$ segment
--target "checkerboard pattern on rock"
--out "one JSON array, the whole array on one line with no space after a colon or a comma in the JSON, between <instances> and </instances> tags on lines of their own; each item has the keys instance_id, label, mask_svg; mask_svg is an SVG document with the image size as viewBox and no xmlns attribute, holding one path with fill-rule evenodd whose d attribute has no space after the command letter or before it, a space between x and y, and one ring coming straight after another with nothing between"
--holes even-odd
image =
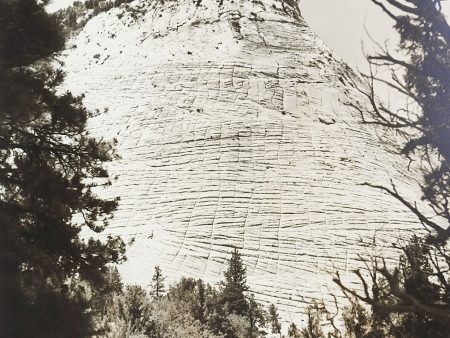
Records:
<instances>
[{"instance_id":1,"label":"checkerboard pattern on rock","mask_svg":"<svg viewBox=\"0 0 450 338\"><path fill-rule=\"evenodd\" d=\"M406 170L407 162L389 150L381 129L362 123L360 115L345 104L351 101L365 103L357 88L363 85L353 72L310 31L293 2L274 0L194 1L180 0L165 2L132 2L128 7L114 8L91 19L62 56L67 74L66 88L76 93L85 93L87 107L101 110L90 122L91 133L106 138L116 138L121 159L110 166L111 174L120 176L105 193L111 196L121 196L120 206L107 232L135 241L128 251L128 261L120 268L126 281L149 284L155 264L173 280L183 276L201 277L212 283L219 282L233 246L240 249L248 270L248 281L258 300L276 303L286 319L294 319L309 300L327 296L331 271L340 270L344 274L361 265L359 255L366 256L374 250L390 256L389 244L420 227L407 210L388 195L360 184L366 182L389 185L392 178L404 196L414 200L418 191L414 183L415 172Z\"/></svg>"}]
</instances>

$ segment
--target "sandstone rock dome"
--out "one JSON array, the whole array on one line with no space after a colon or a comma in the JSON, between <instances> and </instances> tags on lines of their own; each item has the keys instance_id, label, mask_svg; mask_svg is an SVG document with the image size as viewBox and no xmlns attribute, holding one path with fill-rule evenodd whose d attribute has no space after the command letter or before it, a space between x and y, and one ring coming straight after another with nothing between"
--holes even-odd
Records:
<instances>
[{"instance_id":1,"label":"sandstone rock dome","mask_svg":"<svg viewBox=\"0 0 450 338\"><path fill-rule=\"evenodd\" d=\"M248 270L248 281L259 300L275 303L286 314L300 312L303 302L326 295L330 269L348 271L360 265L358 254L366 255L372 242L389 243L418 225L411 214L389 196L360 184L364 182L387 184L394 179L405 196L415 196L405 161L389 151L376 127L362 123L359 113L344 104L350 101L365 101L356 88L363 85L350 69L340 60L309 30L294 0L179 0L175 1L134 1L126 7L114 8L93 18L75 38L63 57L67 74L66 87L76 93L85 93L87 107L102 111L89 122L92 133L107 138L116 138L121 159L111 165L111 172L120 176L108 191L111 196L121 196L121 202L108 231L135 240L128 252L128 261L120 268L127 281L149 284L155 265L160 265L164 273L174 279L184 275L201 277L210 282L219 281L233 245L241 250Z\"/></svg>"}]
</instances>

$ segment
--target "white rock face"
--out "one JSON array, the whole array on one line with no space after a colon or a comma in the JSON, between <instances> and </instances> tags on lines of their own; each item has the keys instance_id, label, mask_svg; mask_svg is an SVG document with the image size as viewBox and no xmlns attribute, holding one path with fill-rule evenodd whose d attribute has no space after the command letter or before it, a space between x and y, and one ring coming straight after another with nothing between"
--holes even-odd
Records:
<instances>
[{"instance_id":1,"label":"white rock face","mask_svg":"<svg viewBox=\"0 0 450 338\"><path fill-rule=\"evenodd\" d=\"M296 7L287 0L224 0L222 4L213 0L202 0L198 7L194 1L180 0L175 2L155 3L133 2L130 9L115 8L92 19L75 39L64 57L68 88L76 93L85 93L88 108L109 109L91 120L93 134L118 140L118 151L123 159L111 165L111 173L121 175L108 192L112 196L121 196L121 204L108 231L136 241L128 250L128 260L121 269L127 281L149 284L154 265L160 265L164 273L174 280L184 275L203 278L210 282L219 282L233 246L240 249L248 269L248 282L259 300L276 303L287 319L299 312L312 297L327 297L330 278L329 271L340 270L344 273L361 265L357 256L369 254L374 238L385 256L391 251L381 248L419 227L412 215L388 195L360 184L364 182L389 185L391 177L405 196L413 198L418 193L402 158L389 152L373 126L362 124L360 115L343 104L351 100L365 101L355 88L362 85L351 71L326 48L308 28Z\"/></svg>"}]
</instances>

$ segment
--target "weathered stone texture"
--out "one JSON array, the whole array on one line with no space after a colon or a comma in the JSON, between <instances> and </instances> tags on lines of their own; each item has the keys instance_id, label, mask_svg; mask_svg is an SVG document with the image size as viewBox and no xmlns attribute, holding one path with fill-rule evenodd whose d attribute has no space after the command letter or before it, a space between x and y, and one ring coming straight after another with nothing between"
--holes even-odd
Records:
<instances>
[{"instance_id":1,"label":"weathered stone texture","mask_svg":"<svg viewBox=\"0 0 450 338\"><path fill-rule=\"evenodd\" d=\"M113 9L92 19L75 39L64 57L68 88L78 93L85 92L88 107L109 110L92 119L90 125L94 134L118 140L118 150L122 159L111 166L111 172L120 175L108 193L121 196L120 206L110 227L110 231L136 241L128 252L129 261L121 268L127 280L148 284L155 264L159 264L164 273L174 278L184 275L199 277L214 282L219 280L233 245L241 250L248 268L248 280L259 299L276 303L284 313L297 313L301 308L300 302L325 295L330 270L348 271L359 265L358 254L367 255L374 237L379 244L389 243L418 225L410 214L389 196L359 184L365 182L388 184L393 178L406 196L416 196L402 158L387 151L374 127L362 124L358 113L344 105L349 100L364 101L355 88L362 85L353 73L325 47L309 29L297 11L285 1L224 0L223 5L211 0L203 0L198 8L193 1L180 0L163 4L131 3L138 18L131 18L131 10Z\"/></svg>"}]
</instances>

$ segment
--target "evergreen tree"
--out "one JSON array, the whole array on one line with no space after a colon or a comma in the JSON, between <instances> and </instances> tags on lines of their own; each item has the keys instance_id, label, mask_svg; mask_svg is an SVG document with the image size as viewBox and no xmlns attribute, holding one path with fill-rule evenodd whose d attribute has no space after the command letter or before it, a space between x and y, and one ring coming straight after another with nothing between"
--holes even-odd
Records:
<instances>
[{"instance_id":1,"label":"evergreen tree","mask_svg":"<svg viewBox=\"0 0 450 338\"><path fill-rule=\"evenodd\" d=\"M240 254L235 247L229 262L228 260L228 269L224 272L225 280L222 284L223 285L222 296L222 302L228 311L240 315L245 316L248 309L248 304L244 293L249 289L246 283L246 269Z\"/></svg>"},{"instance_id":2,"label":"evergreen tree","mask_svg":"<svg viewBox=\"0 0 450 338\"><path fill-rule=\"evenodd\" d=\"M344 314L346 333L365 338L377 337L446 338L450 330L450 290L449 286L450 256L440 249L428 244L424 240L414 236L411 241L403 250L399 265L395 268L389 269L384 263L379 267L375 266L370 275L376 274L377 278L372 279L374 284L370 290L367 282L363 280L362 275L358 274L364 286L364 292L358 292L343 285L339 278L335 280L347 295L354 297L351 305ZM366 311L360 303L371 305L371 312Z\"/></svg>"},{"instance_id":3,"label":"evergreen tree","mask_svg":"<svg viewBox=\"0 0 450 338\"><path fill-rule=\"evenodd\" d=\"M271 327L272 334L273 333L280 333L281 331L281 325L279 321L279 315L276 306L273 304L272 303L269 307L269 320Z\"/></svg>"},{"instance_id":4,"label":"evergreen tree","mask_svg":"<svg viewBox=\"0 0 450 338\"><path fill-rule=\"evenodd\" d=\"M127 285L124 290L123 297L121 297L119 305L120 313L120 317L124 320L128 335L131 334L142 334L146 332L147 328L147 323L150 311L150 308L146 292L143 288L137 285Z\"/></svg>"},{"instance_id":5,"label":"evergreen tree","mask_svg":"<svg viewBox=\"0 0 450 338\"><path fill-rule=\"evenodd\" d=\"M375 321L375 315L367 311L355 298L351 298L351 305L344 308L343 317L344 324L347 335L357 337L365 337L368 329L372 328L371 333L373 337L383 337L384 333L383 330L383 326L379 324L378 317ZM378 325L372 325L376 323Z\"/></svg>"},{"instance_id":6,"label":"evergreen tree","mask_svg":"<svg viewBox=\"0 0 450 338\"><path fill-rule=\"evenodd\" d=\"M160 298L163 296L164 290L164 284L165 278L162 274L162 272L159 266L155 266L154 270L154 274L152 278L152 285L151 283L153 297Z\"/></svg>"},{"instance_id":7,"label":"evergreen tree","mask_svg":"<svg viewBox=\"0 0 450 338\"><path fill-rule=\"evenodd\" d=\"M246 316L249 322L247 333L247 337L250 338L264 337L267 334L261 329L265 324L265 312L261 306L261 305L257 303L255 299L253 293L247 297L248 301L248 306Z\"/></svg>"},{"instance_id":8,"label":"evergreen tree","mask_svg":"<svg viewBox=\"0 0 450 338\"><path fill-rule=\"evenodd\" d=\"M301 329L301 338L326 338L321 326L322 324L322 317L325 313L325 309L318 304L320 303L314 302L312 305L308 306L307 313L307 322L306 326Z\"/></svg>"},{"instance_id":9,"label":"evergreen tree","mask_svg":"<svg viewBox=\"0 0 450 338\"><path fill-rule=\"evenodd\" d=\"M196 283L197 291L195 303L193 307L193 315L196 320L198 320L203 324L207 323L206 322L205 311L206 313L206 304L207 288L204 283L201 279L198 279Z\"/></svg>"},{"instance_id":10,"label":"evergreen tree","mask_svg":"<svg viewBox=\"0 0 450 338\"><path fill-rule=\"evenodd\" d=\"M302 338L301 334L296 325L294 324L296 323L291 323L288 329L288 337L293 338Z\"/></svg>"},{"instance_id":11,"label":"evergreen tree","mask_svg":"<svg viewBox=\"0 0 450 338\"><path fill-rule=\"evenodd\" d=\"M95 319L96 325L97 323L98 330L106 330L105 325L105 321L111 319L108 312L114 305L114 301L117 296L122 294L123 290L123 285L121 277L117 267L110 267L106 275L105 282L98 288L97 292L93 295L91 303L92 305L92 309L98 314L98 318ZM113 313L113 318L115 315Z\"/></svg>"},{"instance_id":12,"label":"evergreen tree","mask_svg":"<svg viewBox=\"0 0 450 338\"><path fill-rule=\"evenodd\" d=\"M81 99L68 93L57 94L56 89L63 81L63 73L52 66L53 56L64 47L64 38L58 21L55 16L47 14L43 6L49 1L26 0L0 1L0 153L0 337L13 337L78 338L92 335L91 297L104 285L109 264L121 262L124 252L124 245L120 239L110 237L105 241L82 239L79 234L84 225L99 233L104 229L117 205L117 200L107 200L97 197L93 190L99 185L109 184L108 173L103 167L103 162L112 160L115 155L111 144L91 138L85 129L89 114L83 106ZM80 216L75 222L73 215Z\"/></svg>"},{"instance_id":13,"label":"evergreen tree","mask_svg":"<svg viewBox=\"0 0 450 338\"><path fill-rule=\"evenodd\" d=\"M205 318L207 327L214 335L221 336L225 338L236 338L238 337L234 329L230 320L230 314L226 310L224 306L222 297L221 293L212 288L209 285L206 290L207 292L205 303Z\"/></svg>"},{"instance_id":14,"label":"evergreen tree","mask_svg":"<svg viewBox=\"0 0 450 338\"><path fill-rule=\"evenodd\" d=\"M227 316L218 302L218 295L215 289L208 285L205 285L203 281L190 278L183 278L175 285L170 287L167 293L167 296L157 300L153 299L151 306L151 314L147 321L148 325L146 333L149 337L208 337L238 338L233 332L228 320Z\"/></svg>"}]
</instances>

